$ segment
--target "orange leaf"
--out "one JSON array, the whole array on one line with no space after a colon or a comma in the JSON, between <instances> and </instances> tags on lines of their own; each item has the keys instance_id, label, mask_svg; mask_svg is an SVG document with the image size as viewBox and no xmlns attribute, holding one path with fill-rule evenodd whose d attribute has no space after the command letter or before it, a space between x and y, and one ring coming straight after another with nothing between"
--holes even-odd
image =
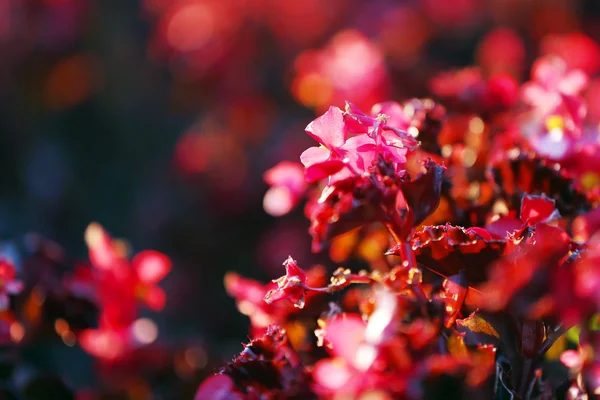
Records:
<instances>
[{"instance_id":1,"label":"orange leaf","mask_svg":"<svg viewBox=\"0 0 600 400\"><path fill-rule=\"evenodd\" d=\"M474 313L467 318L461 320L457 320L456 323L459 326L465 327L475 333L482 333L499 338L499 334L492 325L488 323L485 319Z\"/></svg>"}]
</instances>

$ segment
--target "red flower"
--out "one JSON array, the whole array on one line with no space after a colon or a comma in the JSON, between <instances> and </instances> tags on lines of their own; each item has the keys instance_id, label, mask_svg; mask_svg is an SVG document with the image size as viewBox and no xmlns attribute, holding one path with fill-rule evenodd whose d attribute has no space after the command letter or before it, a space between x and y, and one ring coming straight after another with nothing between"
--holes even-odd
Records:
<instances>
[{"instance_id":1,"label":"red flower","mask_svg":"<svg viewBox=\"0 0 600 400\"><path fill-rule=\"evenodd\" d=\"M95 268L86 273L77 272L75 278L70 281L70 286L84 291L88 297L96 300L101 310L98 329L89 329L82 332L80 339L83 348L94 356L110 360L120 358L135 345L136 322L145 320L137 320L139 302L146 305L151 309L157 311L164 309L166 298L165 292L156 284L167 275L171 268L171 261L165 254L152 250L141 251L129 262L125 245L121 242L112 239L100 225L93 223L88 227L85 237L89 248L90 260ZM155 326L151 323L147 330L151 337Z\"/></svg>"},{"instance_id":2,"label":"red flower","mask_svg":"<svg viewBox=\"0 0 600 400\"><path fill-rule=\"evenodd\" d=\"M0 259L0 312L8 309L10 305L9 295L17 295L23 291L23 286L22 282L16 279L16 271L14 265L9 261L5 259Z\"/></svg>"},{"instance_id":3,"label":"red flower","mask_svg":"<svg viewBox=\"0 0 600 400\"><path fill-rule=\"evenodd\" d=\"M100 329L89 329L82 332L79 337L79 341L83 349L90 354L96 357L107 360L115 360L123 356L127 351L129 343L129 333L128 329L99 328Z\"/></svg>"},{"instance_id":4,"label":"red flower","mask_svg":"<svg viewBox=\"0 0 600 400\"><path fill-rule=\"evenodd\" d=\"M273 281L273 282L277 283L277 288L268 292L264 297L264 301L268 304L278 300L288 299L293 303L295 307L303 308L305 304L305 293L307 289L307 275L302 269L298 267L297 262L290 257L283 263L286 269L286 275L283 276Z\"/></svg>"},{"instance_id":5,"label":"red flower","mask_svg":"<svg viewBox=\"0 0 600 400\"><path fill-rule=\"evenodd\" d=\"M147 250L139 253L133 258L131 264L136 274L136 288L135 286L136 297L150 307L152 310L159 311L164 308L166 301L166 296L164 292L157 284L160 281L168 274L171 269L171 261L167 256L159 252L151 250Z\"/></svg>"},{"instance_id":6,"label":"red flower","mask_svg":"<svg viewBox=\"0 0 600 400\"><path fill-rule=\"evenodd\" d=\"M533 106L542 114L546 114L554 110L561 104L565 97L569 97L579 95L588 84L588 77L584 72L578 69L569 69L565 61L560 58L550 56L537 60L532 67L532 80L522 86L522 96L525 103Z\"/></svg>"},{"instance_id":7,"label":"red flower","mask_svg":"<svg viewBox=\"0 0 600 400\"><path fill-rule=\"evenodd\" d=\"M263 206L266 212L273 216L280 216L286 214L294 208L300 201L306 190L306 183L304 175L304 169L301 164L286 161L282 161L272 168L265 172L264 177L265 182L271 187L265 194L263 202Z\"/></svg>"}]
</instances>

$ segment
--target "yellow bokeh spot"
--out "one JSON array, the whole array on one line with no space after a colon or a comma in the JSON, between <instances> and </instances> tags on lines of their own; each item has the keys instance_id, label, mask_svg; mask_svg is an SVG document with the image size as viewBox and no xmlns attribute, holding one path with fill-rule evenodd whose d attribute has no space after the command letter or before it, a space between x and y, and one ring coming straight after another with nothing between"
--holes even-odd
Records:
<instances>
[{"instance_id":1,"label":"yellow bokeh spot","mask_svg":"<svg viewBox=\"0 0 600 400\"><path fill-rule=\"evenodd\" d=\"M557 115L549 116L546 120L546 126L549 132L555 129L561 129L561 131L564 127L564 121L562 117Z\"/></svg>"},{"instance_id":2,"label":"yellow bokeh spot","mask_svg":"<svg viewBox=\"0 0 600 400\"><path fill-rule=\"evenodd\" d=\"M93 222L88 225L84 235L85 241L88 247L93 248L97 246L101 245L104 237L104 231L102 227L97 223Z\"/></svg>"},{"instance_id":3,"label":"yellow bokeh spot","mask_svg":"<svg viewBox=\"0 0 600 400\"><path fill-rule=\"evenodd\" d=\"M600 177L597 173L593 172L588 172L584 174L580 177L580 182L582 186L585 190L592 190L600 186Z\"/></svg>"},{"instance_id":4,"label":"yellow bokeh spot","mask_svg":"<svg viewBox=\"0 0 600 400\"><path fill-rule=\"evenodd\" d=\"M484 131L485 125L482 119L478 117L473 117L469 122L469 130L474 133L476 134L480 134Z\"/></svg>"}]
</instances>

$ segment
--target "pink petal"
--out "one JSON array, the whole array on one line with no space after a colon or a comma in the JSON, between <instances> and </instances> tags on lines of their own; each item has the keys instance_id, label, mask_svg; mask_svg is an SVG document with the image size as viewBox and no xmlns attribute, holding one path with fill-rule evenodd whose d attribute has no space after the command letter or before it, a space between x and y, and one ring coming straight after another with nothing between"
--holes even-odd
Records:
<instances>
[{"instance_id":1,"label":"pink petal","mask_svg":"<svg viewBox=\"0 0 600 400\"><path fill-rule=\"evenodd\" d=\"M384 129L381 135L385 143L390 146L401 148L406 148L406 150L414 150L418 145L419 147L419 142L411 135L407 132L398 129L392 128Z\"/></svg>"},{"instance_id":2,"label":"pink petal","mask_svg":"<svg viewBox=\"0 0 600 400\"><path fill-rule=\"evenodd\" d=\"M332 150L343 145L346 140L347 132L344 122L342 109L341 111L338 107L331 106L326 113L311 122L306 128L306 132L317 141L329 149Z\"/></svg>"},{"instance_id":3,"label":"pink petal","mask_svg":"<svg viewBox=\"0 0 600 400\"><path fill-rule=\"evenodd\" d=\"M296 199L289 189L284 186L272 186L265 194L263 200L263 208L270 216L278 217L286 214L290 212L296 204Z\"/></svg>"},{"instance_id":4,"label":"pink petal","mask_svg":"<svg viewBox=\"0 0 600 400\"><path fill-rule=\"evenodd\" d=\"M327 160L331 155L330 151L323 147L310 147L303 152L300 157L301 162L305 167L309 167L314 164L323 162Z\"/></svg>"},{"instance_id":5,"label":"pink petal","mask_svg":"<svg viewBox=\"0 0 600 400\"><path fill-rule=\"evenodd\" d=\"M195 395L194 400L203 400L207 399L220 400L241 400L245 397L238 393L231 378L226 375L215 375L206 379L199 387Z\"/></svg>"},{"instance_id":6,"label":"pink petal","mask_svg":"<svg viewBox=\"0 0 600 400\"><path fill-rule=\"evenodd\" d=\"M589 78L583 71L579 70L570 70L561 80L558 86L558 90L564 94L571 95L576 95L582 92L589 83Z\"/></svg>"},{"instance_id":7,"label":"pink petal","mask_svg":"<svg viewBox=\"0 0 600 400\"><path fill-rule=\"evenodd\" d=\"M534 82L528 82L523 84L521 88L521 96L524 102L528 104L533 105L537 104L548 94L547 90L542 87L538 84Z\"/></svg>"},{"instance_id":8,"label":"pink petal","mask_svg":"<svg viewBox=\"0 0 600 400\"><path fill-rule=\"evenodd\" d=\"M228 295L239 301L247 301L256 304L263 304L263 298L267 291L266 286L254 280L245 278L233 272L230 272L225 275L224 281L226 290Z\"/></svg>"},{"instance_id":9,"label":"pink petal","mask_svg":"<svg viewBox=\"0 0 600 400\"><path fill-rule=\"evenodd\" d=\"M5 284L5 288L8 293L14 295L18 294L22 292L24 287L23 283L20 281L16 280L14 281L8 282Z\"/></svg>"},{"instance_id":10,"label":"pink petal","mask_svg":"<svg viewBox=\"0 0 600 400\"><path fill-rule=\"evenodd\" d=\"M340 314L340 315L328 320L325 329L324 339L331 347L331 354L342 358L352 365L355 361L356 357L356 353L365 336L366 324L358 314Z\"/></svg>"},{"instance_id":11,"label":"pink petal","mask_svg":"<svg viewBox=\"0 0 600 400\"><path fill-rule=\"evenodd\" d=\"M561 354L560 359L563 364L569 368L580 368L582 364L581 354L577 351L573 350L567 350Z\"/></svg>"},{"instance_id":12,"label":"pink petal","mask_svg":"<svg viewBox=\"0 0 600 400\"><path fill-rule=\"evenodd\" d=\"M299 194L304 192L306 185L304 178L304 168L300 163L294 162L284 161L277 164L277 165L265 172L263 176L265 182L271 186L284 186L296 194Z\"/></svg>"},{"instance_id":13,"label":"pink petal","mask_svg":"<svg viewBox=\"0 0 600 400\"><path fill-rule=\"evenodd\" d=\"M371 116L366 114L362 111L355 105L347 101L346 104L344 116L347 129L352 133L357 133L362 134L367 133L369 129L378 121Z\"/></svg>"},{"instance_id":14,"label":"pink petal","mask_svg":"<svg viewBox=\"0 0 600 400\"><path fill-rule=\"evenodd\" d=\"M306 283L307 279L307 273L299 267L296 260L294 260L291 256L287 256L289 257L284 261L282 265L284 265L286 269L286 274L288 278L293 277L297 277L302 283Z\"/></svg>"},{"instance_id":15,"label":"pink petal","mask_svg":"<svg viewBox=\"0 0 600 400\"><path fill-rule=\"evenodd\" d=\"M305 177L306 181L310 183L315 182L330 176L342 170L345 166L344 162L340 160L332 159L333 160L328 160L318 163L316 163L306 168L305 173Z\"/></svg>"},{"instance_id":16,"label":"pink petal","mask_svg":"<svg viewBox=\"0 0 600 400\"><path fill-rule=\"evenodd\" d=\"M532 76L534 80L549 88L556 89L560 80L567 70L567 65L561 58L550 56L536 60L532 67Z\"/></svg>"},{"instance_id":17,"label":"pink petal","mask_svg":"<svg viewBox=\"0 0 600 400\"><path fill-rule=\"evenodd\" d=\"M330 176L329 181L329 186L334 185L334 183L342 181L349 178L353 177L355 175L347 168L343 168L343 169L336 173Z\"/></svg>"},{"instance_id":18,"label":"pink petal","mask_svg":"<svg viewBox=\"0 0 600 400\"><path fill-rule=\"evenodd\" d=\"M392 101L389 101L376 104L372 107L371 112L374 115L383 114L388 117L386 125L395 127L401 129L407 129L409 126L409 120L404 113L403 107L399 103Z\"/></svg>"},{"instance_id":19,"label":"pink petal","mask_svg":"<svg viewBox=\"0 0 600 400\"><path fill-rule=\"evenodd\" d=\"M116 331L105 329L90 329L83 331L79 338L79 343L84 350L93 356L110 360L113 360L121 356L125 350L125 339L124 335Z\"/></svg>"},{"instance_id":20,"label":"pink petal","mask_svg":"<svg viewBox=\"0 0 600 400\"><path fill-rule=\"evenodd\" d=\"M167 256L157 251L151 250L147 250L139 253L132 259L132 265L138 276L141 282L148 284L152 284L156 283L165 277L171 269L171 261Z\"/></svg>"},{"instance_id":21,"label":"pink petal","mask_svg":"<svg viewBox=\"0 0 600 400\"><path fill-rule=\"evenodd\" d=\"M348 139L342 148L347 154L348 163L351 167L359 172L368 172L373 163L376 159L378 154L376 143L372 138L365 134L362 134Z\"/></svg>"},{"instance_id":22,"label":"pink petal","mask_svg":"<svg viewBox=\"0 0 600 400\"><path fill-rule=\"evenodd\" d=\"M163 289L157 286L152 286L149 290L145 298L146 303L151 310L155 311L159 311L163 310L166 304L166 295Z\"/></svg>"},{"instance_id":23,"label":"pink petal","mask_svg":"<svg viewBox=\"0 0 600 400\"><path fill-rule=\"evenodd\" d=\"M316 383L326 389L336 391L346 389L345 392L348 391L347 385L350 383L353 376L352 372L348 367L347 363L340 360L330 359L323 359L314 366L313 377Z\"/></svg>"}]
</instances>

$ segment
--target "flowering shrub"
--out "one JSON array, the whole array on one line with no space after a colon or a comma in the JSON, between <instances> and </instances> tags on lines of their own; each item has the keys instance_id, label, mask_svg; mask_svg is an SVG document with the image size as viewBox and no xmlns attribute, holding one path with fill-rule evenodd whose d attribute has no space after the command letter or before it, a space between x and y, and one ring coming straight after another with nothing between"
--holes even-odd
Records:
<instances>
[{"instance_id":1,"label":"flowering shrub","mask_svg":"<svg viewBox=\"0 0 600 400\"><path fill-rule=\"evenodd\" d=\"M91 223L84 234L89 251L89 262L70 262L63 249L49 240L33 235L27 239L30 255L19 261L18 269L10 258L0 258L0 338L4 353L3 365L7 368L2 377L3 385L2 398L76 398L74 394L58 376L39 374L30 371L24 378L17 377L32 368L18 354L29 348L59 337L64 348L79 346L96 360L99 380L105 384L86 395L86 389L77 391L77 398L94 399L104 395L110 396L128 388L137 380L140 373L148 374L164 368L165 358L160 349L151 347L158 335L158 328L151 318L139 316L140 305L155 311L163 310L167 297L158 283L171 269L171 260L162 253L152 250L141 251L130 259L130 250L126 241L112 239L98 223ZM36 390L44 393L42 397L37 397ZM27 397L15 397L18 393Z\"/></svg>"},{"instance_id":2,"label":"flowering shrub","mask_svg":"<svg viewBox=\"0 0 600 400\"><path fill-rule=\"evenodd\" d=\"M284 215L305 199L313 252L328 250L333 259L341 263L355 257L362 259L363 269L337 268L328 281L323 266L304 269L290 256L284 263L286 274L266 285L231 273L224 279L228 293L236 299L239 310L250 317L253 337L240 354L201 385L195 399L370 398L382 399L451 396L486 398L584 398L600 393L598 325L600 278L598 205L600 146L597 121L589 120L583 95L591 82L586 72L551 54L534 62L531 80L521 85L504 72L489 76L474 68L440 74L429 83L436 98L379 103L366 113L348 101L343 109L332 106L307 126L305 131L317 143L300 154L301 164L283 161L264 176L271 187L265 196L264 207L271 215Z\"/></svg>"}]
</instances>

